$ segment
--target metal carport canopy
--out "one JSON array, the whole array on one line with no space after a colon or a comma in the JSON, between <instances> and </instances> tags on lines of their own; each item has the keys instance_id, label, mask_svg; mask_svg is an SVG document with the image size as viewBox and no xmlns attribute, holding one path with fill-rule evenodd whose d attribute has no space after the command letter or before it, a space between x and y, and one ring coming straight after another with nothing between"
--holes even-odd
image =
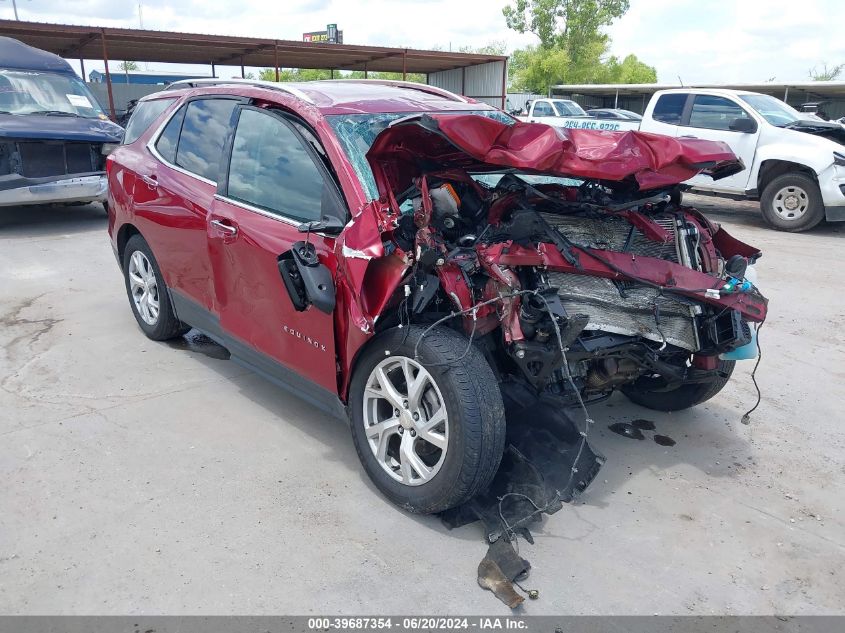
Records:
<instances>
[{"instance_id":1,"label":"metal carport canopy","mask_svg":"<svg viewBox=\"0 0 845 633\"><path fill-rule=\"evenodd\" d=\"M103 59L103 40L105 40L108 58L133 61L266 67L307 68L427 73L507 60L504 56L345 44L313 43L285 40L119 28L68 25L0 20L0 34L17 39L32 46L69 58Z\"/></svg>"}]
</instances>

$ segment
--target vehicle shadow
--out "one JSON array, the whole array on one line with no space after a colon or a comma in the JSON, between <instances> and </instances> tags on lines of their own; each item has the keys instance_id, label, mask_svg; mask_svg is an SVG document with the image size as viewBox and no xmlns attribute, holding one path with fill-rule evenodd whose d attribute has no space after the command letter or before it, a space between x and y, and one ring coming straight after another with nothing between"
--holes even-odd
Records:
<instances>
[{"instance_id":1,"label":"vehicle shadow","mask_svg":"<svg viewBox=\"0 0 845 633\"><path fill-rule=\"evenodd\" d=\"M688 472L690 466L718 485L718 479L738 477L752 458L747 441L735 431L742 413L719 403L719 398L684 412L666 413L652 411L633 404L619 393L607 401L588 407L594 422L589 431L589 444L607 459L596 479L573 505L565 504L561 512L573 511L579 504L603 508L612 504L615 496L626 493L632 479L644 472L667 478L680 477L680 466ZM449 530L438 517L411 514L387 501L379 492L361 467L345 420L332 417L268 380L247 372L232 379L243 396L264 408L274 423L281 427L292 426L309 435L325 447L324 458L341 464L353 476L357 476L370 491L373 507L407 516L428 529L467 541L483 542L484 536L480 523ZM192 330L185 338L168 343L171 347L188 351L201 363L227 376L231 373L224 363L228 356L227 350ZM629 439L613 432L607 427L618 422L629 423L635 420L653 422L654 430L643 431L643 440ZM546 523L556 519L545 515L530 529L538 536L559 536L556 530L546 530ZM574 409L570 414L577 425L583 425L583 413ZM660 445L657 436L674 441L673 445Z\"/></svg>"},{"instance_id":2,"label":"vehicle shadow","mask_svg":"<svg viewBox=\"0 0 845 633\"><path fill-rule=\"evenodd\" d=\"M745 227L770 231L775 231L763 221L758 201L737 201L711 196L688 194L684 199L684 203L696 208L712 221ZM811 230L803 233L805 235L813 235L832 236L845 235L845 223L837 222L822 222Z\"/></svg>"},{"instance_id":3,"label":"vehicle shadow","mask_svg":"<svg viewBox=\"0 0 845 633\"><path fill-rule=\"evenodd\" d=\"M97 203L82 205L40 205L13 207L0 207L0 235L7 237L17 236L29 238L35 238L59 234L65 235L94 230L105 230L107 225L107 216L102 205Z\"/></svg>"}]
</instances>

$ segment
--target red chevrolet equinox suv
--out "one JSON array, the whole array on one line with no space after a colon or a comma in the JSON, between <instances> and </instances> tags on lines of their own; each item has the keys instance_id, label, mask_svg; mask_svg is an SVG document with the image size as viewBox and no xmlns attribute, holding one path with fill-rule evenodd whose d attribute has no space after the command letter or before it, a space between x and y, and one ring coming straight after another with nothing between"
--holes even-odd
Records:
<instances>
[{"instance_id":1,"label":"red chevrolet equinox suv","mask_svg":"<svg viewBox=\"0 0 845 633\"><path fill-rule=\"evenodd\" d=\"M429 86L397 82L340 80L294 84L254 82L180 82L137 103L122 145L108 156L109 232L137 324L153 340L173 339L196 327L229 350L232 357L326 411L348 419L360 461L379 489L394 502L416 512L438 512L460 505L488 490L498 469L517 469L522 459L545 464L554 438L572 440L556 495L568 498L587 486L603 460L586 447L587 429L553 421L568 407L585 408L619 389L634 402L660 410L682 410L714 396L729 379L735 363L754 348L755 326L765 319L767 305L750 274L760 251L737 240L675 197L679 184L700 172L719 179L744 168L724 144L646 134L567 130L519 122L491 106Z\"/></svg>"}]
</instances>

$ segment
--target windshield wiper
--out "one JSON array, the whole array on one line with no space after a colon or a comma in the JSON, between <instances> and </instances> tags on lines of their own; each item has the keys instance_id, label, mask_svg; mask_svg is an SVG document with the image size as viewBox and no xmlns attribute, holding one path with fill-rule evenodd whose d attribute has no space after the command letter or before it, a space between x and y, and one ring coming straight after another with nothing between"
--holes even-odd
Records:
<instances>
[{"instance_id":1,"label":"windshield wiper","mask_svg":"<svg viewBox=\"0 0 845 633\"><path fill-rule=\"evenodd\" d=\"M58 116L76 117L81 118L81 115L76 113L58 110L39 110L26 113L26 114L35 115Z\"/></svg>"}]
</instances>

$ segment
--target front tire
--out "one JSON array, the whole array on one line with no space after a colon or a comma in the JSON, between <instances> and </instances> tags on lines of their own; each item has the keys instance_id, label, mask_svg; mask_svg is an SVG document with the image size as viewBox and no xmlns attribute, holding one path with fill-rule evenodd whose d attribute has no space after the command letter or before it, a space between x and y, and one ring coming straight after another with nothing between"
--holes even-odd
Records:
<instances>
[{"instance_id":1,"label":"front tire","mask_svg":"<svg viewBox=\"0 0 845 633\"><path fill-rule=\"evenodd\" d=\"M657 391L638 386L638 382L621 387L622 392L634 403L647 408L660 411L680 411L700 404L714 397L728 382L735 366L735 361L727 360L720 360L717 367L718 373L711 381L684 384L670 391Z\"/></svg>"},{"instance_id":2,"label":"front tire","mask_svg":"<svg viewBox=\"0 0 845 633\"><path fill-rule=\"evenodd\" d=\"M811 176L798 172L793 172L776 177L765 186L760 201L762 215L767 224L776 229L791 232L799 232L808 230L819 224L825 217L824 203L817 183Z\"/></svg>"},{"instance_id":3,"label":"front tire","mask_svg":"<svg viewBox=\"0 0 845 633\"><path fill-rule=\"evenodd\" d=\"M191 327L177 320L164 279L156 260L148 244L141 235L135 235L130 238L125 247L123 257L123 269L126 289L132 311L139 326L148 338L158 341L168 340L185 334Z\"/></svg>"},{"instance_id":4,"label":"front tire","mask_svg":"<svg viewBox=\"0 0 845 633\"><path fill-rule=\"evenodd\" d=\"M364 469L373 482L388 499L411 512L436 513L460 505L488 486L499 466L505 443L505 415L499 386L486 359L464 336L446 328L435 327L423 336L424 327L411 326L386 331L370 343L357 364L350 388L350 412L353 440Z\"/></svg>"}]
</instances>

